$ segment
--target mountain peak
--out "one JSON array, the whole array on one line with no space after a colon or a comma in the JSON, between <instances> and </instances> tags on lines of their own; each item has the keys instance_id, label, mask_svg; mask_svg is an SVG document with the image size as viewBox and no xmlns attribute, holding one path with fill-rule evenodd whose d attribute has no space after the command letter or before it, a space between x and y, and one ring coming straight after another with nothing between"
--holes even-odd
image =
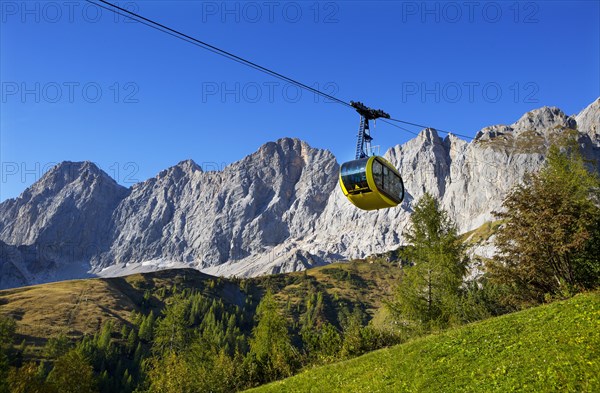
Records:
<instances>
[{"instance_id":1,"label":"mountain peak","mask_svg":"<svg viewBox=\"0 0 600 393\"><path fill-rule=\"evenodd\" d=\"M525 114L517 121L511 127L516 134L526 131L535 130L533 131L552 130L558 128L575 128L576 124L574 119L566 115L563 111L556 107L551 107L546 106L530 111Z\"/></svg>"},{"instance_id":2,"label":"mountain peak","mask_svg":"<svg viewBox=\"0 0 600 393\"><path fill-rule=\"evenodd\" d=\"M283 137L278 139L273 143L275 143L281 146L289 146L290 144L294 145L301 144L305 145L308 144L304 141L298 138L294 137Z\"/></svg>"},{"instance_id":3,"label":"mountain peak","mask_svg":"<svg viewBox=\"0 0 600 393\"><path fill-rule=\"evenodd\" d=\"M297 138L287 137L277 139L276 141L267 142L260 147L257 152L265 153L272 152L276 150L284 151L295 151L299 153L304 149L311 148L307 143Z\"/></svg>"},{"instance_id":4,"label":"mountain peak","mask_svg":"<svg viewBox=\"0 0 600 393\"><path fill-rule=\"evenodd\" d=\"M30 188L31 190L36 189L42 189L47 188L55 190L61 189L67 185L78 181L91 182L100 180L116 187L118 186L115 180L97 166L97 165L90 161L72 162L74 161L64 161L59 163L49 170L35 183Z\"/></svg>"},{"instance_id":5,"label":"mountain peak","mask_svg":"<svg viewBox=\"0 0 600 393\"><path fill-rule=\"evenodd\" d=\"M178 180L184 177L193 175L196 172L203 172L202 168L191 159L187 159L181 161L175 165L172 166L159 172L154 179L150 179L147 181L154 181L157 179L162 179L168 177ZM134 185L134 188L140 187L144 182Z\"/></svg>"},{"instance_id":6,"label":"mountain peak","mask_svg":"<svg viewBox=\"0 0 600 393\"><path fill-rule=\"evenodd\" d=\"M188 160L183 160L178 163L175 167L177 167L186 172L203 171L203 170L195 161L191 159L186 159Z\"/></svg>"},{"instance_id":7,"label":"mountain peak","mask_svg":"<svg viewBox=\"0 0 600 393\"><path fill-rule=\"evenodd\" d=\"M331 152L321 149L312 147L306 142L297 138L285 137L274 141L268 142L259 147L256 152L248 156L239 162L247 162L257 160L264 162L269 162L275 158L286 162L302 160L307 162L318 157L327 157L327 159L336 160Z\"/></svg>"},{"instance_id":8,"label":"mountain peak","mask_svg":"<svg viewBox=\"0 0 600 393\"><path fill-rule=\"evenodd\" d=\"M71 175L78 174L86 170L95 173L99 174L102 172L97 165L90 161L62 161L48 171L57 174L64 174Z\"/></svg>"},{"instance_id":9,"label":"mountain peak","mask_svg":"<svg viewBox=\"0 0 600 393\"><path fill-rule=\"evenodd\" d=\"M82 258L91 252L87 247L94 248L102 244L101 238L106 232L112 210L128 194L129 190L118 184L107 174L90 161L79 162L65 161L56 165L22 193L18 198L7 203L0 204L0 240L13 245L37 245L51 248L58 253L62 252L71 253L72 257L69 263L79 263L78 258ZM68 232L69 239L64 238Z\"/></svg>"},{"instance_id":10,"label":"mountain peak","mask_svg":"<svg viewBox=\"0 0 600 393\"><path fill-rule=\"evenodd\" d=\"M491 140L497 137L507 134L516 137L524 133L533 131L539 134L546 134L557 130L566 129L576 129L577 123L574 118L566 115L560 108L545 106L530 111L521 116L516 122L509 126L505 125L496 125L485 127L476 134L475 140Z\"/></svg>"},{"instance_id":11,"label":"mountain peak","mask_svg":"<svg viewBox=\"0 0 600 393\"><path fill-rule=\"evenodd\" d=\"M421 130L418 135L414 138L410 140L405 143L406 147L413 146L419 146L419 148L425 148L429 146L442 144L443 142L438 133L434 128L426 128Z\"/></svg>"},{"instance_id":12,"label":"mountain peak","mask_svg":"<svg viewBox=\"0 0 600 393\"><path fill-rule=\"evenodd\" d=\"M418 134L418 138L427 141L433 142L437 142L441 141L441 140L438 133L436 132L438 131L433 128L425 128Z\"/></svg>"}]
</instances>

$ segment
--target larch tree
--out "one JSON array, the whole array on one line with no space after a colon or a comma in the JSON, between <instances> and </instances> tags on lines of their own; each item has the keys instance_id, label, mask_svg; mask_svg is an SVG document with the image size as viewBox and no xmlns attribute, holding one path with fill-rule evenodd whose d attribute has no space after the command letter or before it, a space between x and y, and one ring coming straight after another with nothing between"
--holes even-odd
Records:
<instances>
[{"instance_id":1,"label":"larch tree","mask_svg":"<svg viewBox=\"0 0 600 393\"><path fill-rule=\"evenodd\" d=\"M88 393L97 392L97 382L92 367L87 359L78 350L74 349L60 357L55 363L54 366L47 379L48 383L55 388L58 392L65 393Z\"/></svg>"},{"instance_id":2,"label":"larch tree","mask_svg":"<svg viewBox=\"0 0 600 393\"><path fill-rule=\"evenodd\" d=\"M398 317L408 326L421 330L429 331L433 328L442 328L450 324L459 313L460 289L466 270L466 260L463 255L464 247L458 237L456 225L449 218L447 212L440 207L436 199L426 192L415 206L411 218L411 226L405 235L408 245L400 253L403 260L407 261L409 265L404 269L404 273L396 295L396 301L392 307Z\"/></svg>"},{"instance_id":3,"label":"larch tree","mask_svg":"<svg viewBox=\"0 0 600 393\"><path fill-rule=\"evenodd\" d=\"M561 149L555 145L550 148L546 165L538 173L526 176L523 184L515 186L503 203L503 211L495 214L504 222L497 233L496 244L498 251L496 258L486 264L493 280L511 288L512 296L505 301L520 306L539 303L549 298L568 296L580 290L597 287L600 283L600 185L597 175L587 170L585 162L575 143L569 143Z\"/></svg>"},{"instance_id":4,"label":"larch tree","mask_svg":"<svg viewBox=\"0 0 600 393\"><path fill-rule=\"evenodd\" d=\"M264 374L258 378L268 381L290 376L295 368L296 355L296 351L291 342L286 318L280 313L278 305L271 291L267 291L263 298L258 306L256 313L257 323L252 332L252 337L250 341L250 351L249 356L262 371L258 372Z\"/></svg>"}]
</instances>

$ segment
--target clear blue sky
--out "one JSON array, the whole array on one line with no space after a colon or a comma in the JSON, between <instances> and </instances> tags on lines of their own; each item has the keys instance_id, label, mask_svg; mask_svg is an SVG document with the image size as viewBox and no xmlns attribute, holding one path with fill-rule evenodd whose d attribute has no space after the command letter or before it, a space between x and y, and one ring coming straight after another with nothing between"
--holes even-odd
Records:
<instances>
[{"instance_id":1,"label":"clear blue sky","mask_svg":"<svg viewBox=\"0 0 600 393\"><path fill-rule=\"evenodd\" d=\"M296 88L138 23L125 23L123 19L84 3L2 1L0 76L2 81L0 159L2 166L0 200L17 196L54 162L92 160L125 186L152 177L161 170L189 158L210 169L241 159L264 143L286 136L301 138L316 147L329 149L342 161L353 157L358 115L346 107L318 99L304 90L298 100ZM470 135L487 125L512 123L526 111L546 105L557 106L572 115L600 96L600 9L598 1L500 2L365 2L301 2L119 1L120 5L306 83L320 88L344 100L359 100L387 111L394 117ZM374 134L383 151L413 136L379 122Z\"/></svg>"}]
</instances>

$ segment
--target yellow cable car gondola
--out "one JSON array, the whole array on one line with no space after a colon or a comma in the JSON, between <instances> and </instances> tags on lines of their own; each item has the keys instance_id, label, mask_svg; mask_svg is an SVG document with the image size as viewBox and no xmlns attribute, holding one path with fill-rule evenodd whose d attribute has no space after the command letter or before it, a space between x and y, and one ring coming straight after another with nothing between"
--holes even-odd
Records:
<instances>
[{"instance_id":1,"label":"yellow cable car gondola","mask_svg":"<svg viewBox=\"0 0 600 393\"><path fill-rule=\"evenodd\" d=\"M356 159L345 163L340 168L339 182L344 195L357 207L364 210L373 210L394 207L401 203L404 197L404 185L400 174L393 165L382 157L374 155L369 156L371 138L369 128L369 120L374 120L381 117L389 118L388 114L380 110L373 110L358 102L350 102L361 116L356 155Z\"/></svg>"},{"instance_id":2,"label":"yellow cable car gondola","mask_svg":"<svg viewBox=\"0 0 600 393\"><path fill-rule=\"evenodd\" d=\"M364 210L371 210L394 207L403 201L404 193L404 188L402 178L396 169L386 160L382 157L378 156L373 156L351 161L343 164L340 169L340 185L345 196L357 207Z\"/></svg>"}]
</instances>

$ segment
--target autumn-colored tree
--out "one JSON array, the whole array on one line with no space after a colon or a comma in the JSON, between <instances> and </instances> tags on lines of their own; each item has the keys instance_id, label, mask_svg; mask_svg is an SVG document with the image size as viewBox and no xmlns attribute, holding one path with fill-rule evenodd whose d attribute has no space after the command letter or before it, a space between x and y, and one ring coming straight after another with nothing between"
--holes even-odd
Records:
<instances>
[{"instance_id":1,"label":"autumn-colored tree","mask_svg":"<svg viewBox=\"0 0 600 393\"><path fill-rule=\"evenodd\" d=\"M536 174L528 175L523 184L517 185L509 194L503 203L504 211L495 214L504 222L497 233L496 242L498 253L494 261L487 264L492 278L497 282L511 287L512 296L504 300L510 303L522 306L542 302L547 298L568 296L583 288L594 288L600 284L600 184L596 175L588 171L576 144L571 143L561 149L556 146L551 146L545 167Z\"/></svg>"},{"instance_id":2,"label":"autumn-colored tree","mask_svg":"<svg viewBox=\"0 0 600 393\"><path fill-rule=\"evenodd\" d=\"M8 384L11 393L52 393L57 392L52 385L46 383L38 365L32 361L19 368L12 368L9 373L8 378Z\"/></svg>"},{"instance_id":3,"label":"autumn-colored tree","mask_svg":"<svg viewBox=\"0 0 600 393\"><path fill-rule=\"evenodd\" d=\"M241 390L243 386L238 386L240 379L242 369L243 359L242 355L238 354L232 357L223 349L207 348L205 343L200 339L194 343L186 356L186 360L196 376L194 387L194 391L201 392L206 392L223 393Z\"/></svg>"},{"instance_id":4,"label":"autumn-colored tree","mask_svg":"<svg viewBox=\"0 0 600 393\"><path fill-rule=\"evenodd\" d=\"M173 351L170 351L163 356L153 358L152 363L148 372L149 387L147 391L150 393L190 393L196 391L194 387L196 383L196 373L191 370L189 365L184 356Z\"/></svg>"},{"instance_id":5,"label":"autumn-colored tree","mask_svg":"<svg viewBox=\"0 0 600 393\"><path fill-rule=\"evenodd\" d=\"M77 350L72 350L57 359L52 370L48 376L47 381L51 385L59 392L64 393L92 393L97 391L97 386L92 367L84 356Z\"/></svg>"}]
</instances>

